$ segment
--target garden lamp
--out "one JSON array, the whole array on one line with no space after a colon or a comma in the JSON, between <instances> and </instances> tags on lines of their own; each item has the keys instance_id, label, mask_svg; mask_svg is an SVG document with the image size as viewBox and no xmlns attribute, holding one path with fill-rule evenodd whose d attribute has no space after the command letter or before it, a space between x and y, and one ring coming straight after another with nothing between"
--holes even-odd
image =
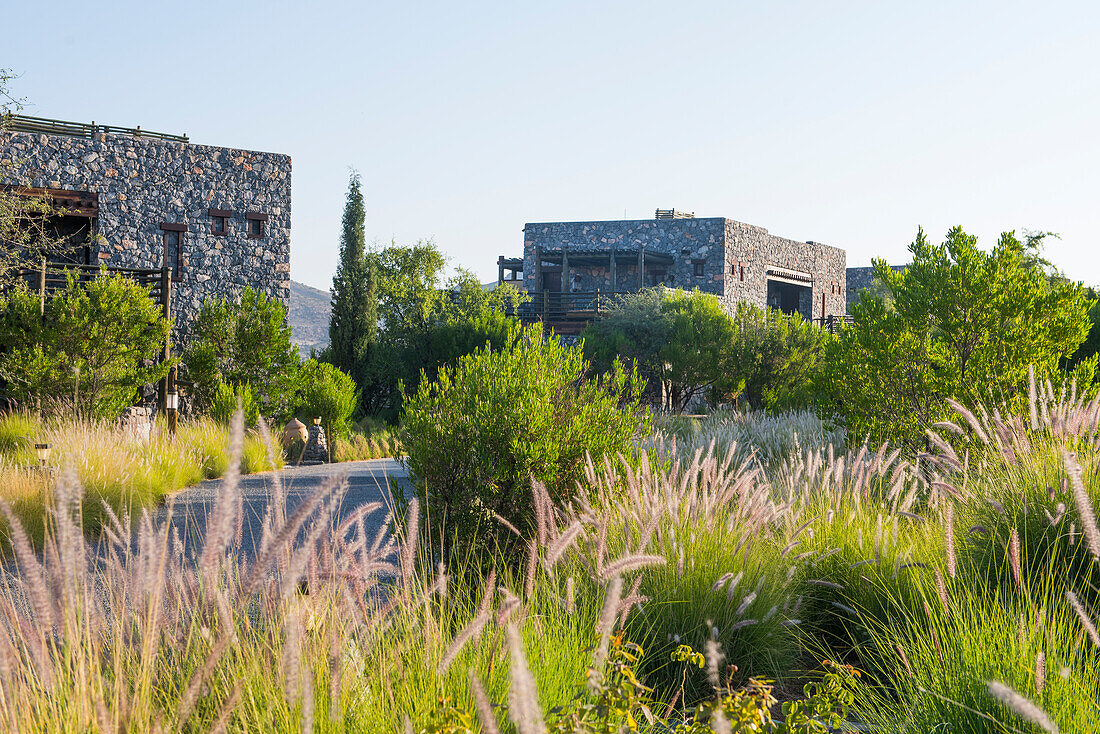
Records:
<instances>
[{"instance_id":1,"label":"garden lamp","mask_svg":"<svg viewBox=\"0 0 1100 734\"><path fill-rule=\"evenodd\" d=\"M322 421L322 417L320 416L316 416L313 421L314 425L316 426L320 426Z\"/></svg>"},{"instance_id":2,"label":"garden lamp","mask_svg":"<svg viewBox=\"0 0 1100 734\"><path fill-rule=\"evenodd\" d=\"M51 451L51 446L47 443L35 443L35 449L37 457L41 466L45 467L47 465Z\"/></svg>"},{"instance_id":3,"label":"garden lamp","mask_svg":"<svg viewBox=\"0 0 1100 734\"><path fill-rule=\"evenodd\" d=\"M173 435L176 433L178 416L178 392L173 389L165 394L165 400L166 414L169 433Z\"/></svg>"}]
</instances>

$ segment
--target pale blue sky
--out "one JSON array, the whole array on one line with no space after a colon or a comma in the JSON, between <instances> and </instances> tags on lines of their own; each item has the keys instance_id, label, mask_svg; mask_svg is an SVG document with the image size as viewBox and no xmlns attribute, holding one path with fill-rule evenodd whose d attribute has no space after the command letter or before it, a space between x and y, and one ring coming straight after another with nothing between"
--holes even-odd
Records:
<instances>
[{"instance_id":1,"label":"pale blue sky","mask_svg":"<svg viewBox=\"0 0 1100 734\"><path fill-rule=\"evenodd\" d=\"M292 277L318 287L331 284L348 167L361 171L366 198L368 240L433 238L456 264L495 280L497 254L519 255L526 221L647 218L660 206L737 219L795 239L820 241L846 248L849 265L865 265L875 256L899 263L919 224L935 238L959 223L990 245L1000 229L1046 229L1062 234L1047 254L1072 277L1100 285L1100 6L1094 3L731 2L353 3L320 2L36 3L2 0L0 64L22 73L13 90L30 101L29 114L188 133L194 142L289 153L294 162Z\"/></svg>"}]
</instances>

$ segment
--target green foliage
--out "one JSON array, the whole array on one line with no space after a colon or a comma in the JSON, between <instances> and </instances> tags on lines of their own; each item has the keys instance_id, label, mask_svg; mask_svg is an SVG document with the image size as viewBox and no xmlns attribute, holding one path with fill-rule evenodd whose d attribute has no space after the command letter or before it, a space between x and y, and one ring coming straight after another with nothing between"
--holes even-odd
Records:
<instances>
[{"instance_id":1,"label":"green foliage","mask_svg":"<svg viewBox=\"0 0 1100 734\"><path fill-rule=\"evenodd\" d=\"M170 334L171 325L148 295L148 290L121 276L101 274L87 283L77 283L70 274L66 287L47 302L44 315L39 316L39 298L24 288L13 289L0 299L0 378L7 382L9 392L22 403L52 414L75 414L91 418L116 419L122 409L136 401L138 388L162 379L175 362L154 364Z\"/></svg>"},{"instance_id":2,"label":"green foliage","mask_svg":"<svg viewBox=\"0 0 1100 734\"><path fill-rule=\"evenodd\" d=\"M728 351L735 334L732 321L715 296L695 290L667 293L662 289L653 289L625 296L617 306L588 326L583 335L588 357L601 369L608 369L617 358L637 365L638 372L649 380L667 385L667 404L672 409L680 413L695 398L701 395L728 372Z\"/></svg>"},{"instance_id":3,"label":"green foliage","mask_svg":"<svg viewBox=\"0 0 1100 734\"><path fill-rule=\"evenodd\" d=\"M723 363L728 365L728 372L715 388L719 394L738 395L753 409L785 410L803 408L812 405L816 397L813 387L819 372L825 336L821 329L798 314L787 314L775 309L761 309L751 304L740 303L734 317L736 336L730 343Z\"/></svg>"},{"instance_id":4,"label":"green foliage","mask_svg":"<svg viewBox=\"0 0 1100 734\"><path fill-rule=\"evenodd\" d=\"M491 291L483 289L473 273L462 269L445 283L441 281L446 259L433 242L422 242L410 247L392 245L379 251L366 253L365 262L376 284L379 331L376 343L369 349L365 365L354 376L361 390L361 400L365 413L392 421L400 413L404 394L414 393L423 375L432 380L438 368L488 344L498 350L515 339L519 322L508 315L526 296L509 284Z\"/></svg>"},{"instance_id":5,"label":"green foliage","mask_svg":"<svg viewBox=\"0 0 1100 734\"><path fill-rule=\"evenodd\" d=\"M593 695L579 698L571 705L550 711L558 716L549 727L548 731L557 734L617 734L625 730L636 731L639 723L637 717L641 714L649 724L655 722L656 718L650 708L653 702L649 694L653 692L637 679L634 668L645 652L640 646L625 640L621 632L611 637L605 667L599 674L590 673L589 680L593 682Z\"/></svg>"},{"instance_id":6,"label":"green foliage","mask_svg":"<svg viewBox=\"0 0 1100 734\"><path fill-rule=\"evenodd\" d=\"M333 365L311 359L302 365L299 373L300 385L296 409L297 416L308 424L315 417L320 416L328 436L345 435L350 431L350 420L358 405L359 397L355 382L346 372Z\"/></svg>"},{"instance_id":7,"label":"green foliage","mask_svg":"<svg viewBox=\"0 0 1100 734\"><path fill-rule=\"evenodd\" d=\"M378 295L374 261L368 261L365 246L365 210L359 175L353 171L350 177L343 219L340 247L340 257L332 288L332 308L329 327L330 341L327 357L334 365L355 378L356 382L368 390L375 377L371 371L378 339Z\"/></svg>"},{"instance_id":8,"label":"green foliage","mask_svg":"<svg viewBox=\"0 0 1100 734\"><path fill-rule=\"evenodd\" d=\"M250 384L246 382L236 385L232 385L223 381L219 381L215 389L209 413L214 420L226 426L229 426L238 407L242 410L246 426L254 426L258 423L260 407L259 403L251 388Z\"/></svg>"},{"instance_id":9,"label":"green foliage","mask_svg":"<svg viewBox=\"0 0 1100 734\"><path fill-rule=\"evenodd\" d=\"M289 416L295 391L299 359L296 349L290 341L291 331L286 319L286 307L279 298L272 298L248 286L236 302L223 299L207 299L195 323L191 340L183 356L187 377L195 382L194 395L197 409L211 412L220 383L236 386L248 385L255 396L262 414L279 421Z\"/></svg>"},{"instance_id":10,"label":"green foliage","mask_svg":"<svg viewBox=\"0 0 1100 734\"><path fill-rule=\"evenodd\" d=\"M1042 375L1056 372L1060 360L1073 354L1088 332L1088 301L1080 284L1051 283L1041 271L1026 265L1024 248L1012 233L1004 233L991 252L979 250L976 238L955 227L942 245L932 245L921 230L910 248L913 262L900 274L876 260L876 275L888 289L893 305L864 296L852 310L855 322L826 344L822 384L828 402L822 410L845 418L850 433L870 437L874 443L890 438L914 449L923 442L924 430L947 415L947 397L971 404L1012 398L1026 382L1028 368L1033 364Z\"/></svg>"},{"instance_id":11,"label":"green foliage","mask_svg":"<svg viewBox=\"0 0 1100 734\"><path fill-rule=\"evenodd\" d=\"M557 503L569 499L582 472L586 453L596 457L631 452L632 441L649 423L638 409L641 381L620 367L600 379L589 379L589 367L579 348L563 347L557 340L544 336L538 324L527 328L512 349L496 353L486 347L459 359L454 366L441 368L434 384L424 381L406 400L402 437L410 468L426 498L431 515L450 529L461 542L492 549L500 534L497 514L522 531L534 526L531 479L544 483Z\"/></svg>"}]
</instances>

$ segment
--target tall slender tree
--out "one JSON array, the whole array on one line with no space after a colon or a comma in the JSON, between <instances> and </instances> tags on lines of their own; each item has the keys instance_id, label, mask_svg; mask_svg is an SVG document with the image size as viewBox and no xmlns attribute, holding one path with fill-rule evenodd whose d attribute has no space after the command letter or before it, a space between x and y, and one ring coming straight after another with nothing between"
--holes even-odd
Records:
<instances>
[{"instance_id":1,"label":"tall slender tree","mask_svg":"<svg viewBox=\"0 0 1100 734\"><path fill-rule=\"evenodd\" d=\"M329 357L333 364L349 373L356 381L361 391L366 392L372 380L372 350L377 341L378 319L378 302L375 276L365 252L365 209L359 174L353 171L350 175L342 224L340 259L333 281Z\"/></svg>"}]
</instances>

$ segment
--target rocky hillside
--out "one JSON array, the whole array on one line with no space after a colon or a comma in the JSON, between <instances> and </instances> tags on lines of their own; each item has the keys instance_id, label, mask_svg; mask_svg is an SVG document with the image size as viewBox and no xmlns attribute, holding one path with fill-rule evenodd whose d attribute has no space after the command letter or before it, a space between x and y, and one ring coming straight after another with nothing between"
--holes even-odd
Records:
<instances>
[{"instance_id":1,"label":"rocky hillside","mask_svg":"<svg viewBox=\"0 0 1100 734\"><path fill-rule=\"evenodd\" d=\"M292 329L292 341L298 348L303 358L308 358L311 349L319 350L328 345L329 341L328 333L331 305L329 292L317 289L291 280L290 285L289 310L288 318Z\"/></svg>"}]
</instances>

